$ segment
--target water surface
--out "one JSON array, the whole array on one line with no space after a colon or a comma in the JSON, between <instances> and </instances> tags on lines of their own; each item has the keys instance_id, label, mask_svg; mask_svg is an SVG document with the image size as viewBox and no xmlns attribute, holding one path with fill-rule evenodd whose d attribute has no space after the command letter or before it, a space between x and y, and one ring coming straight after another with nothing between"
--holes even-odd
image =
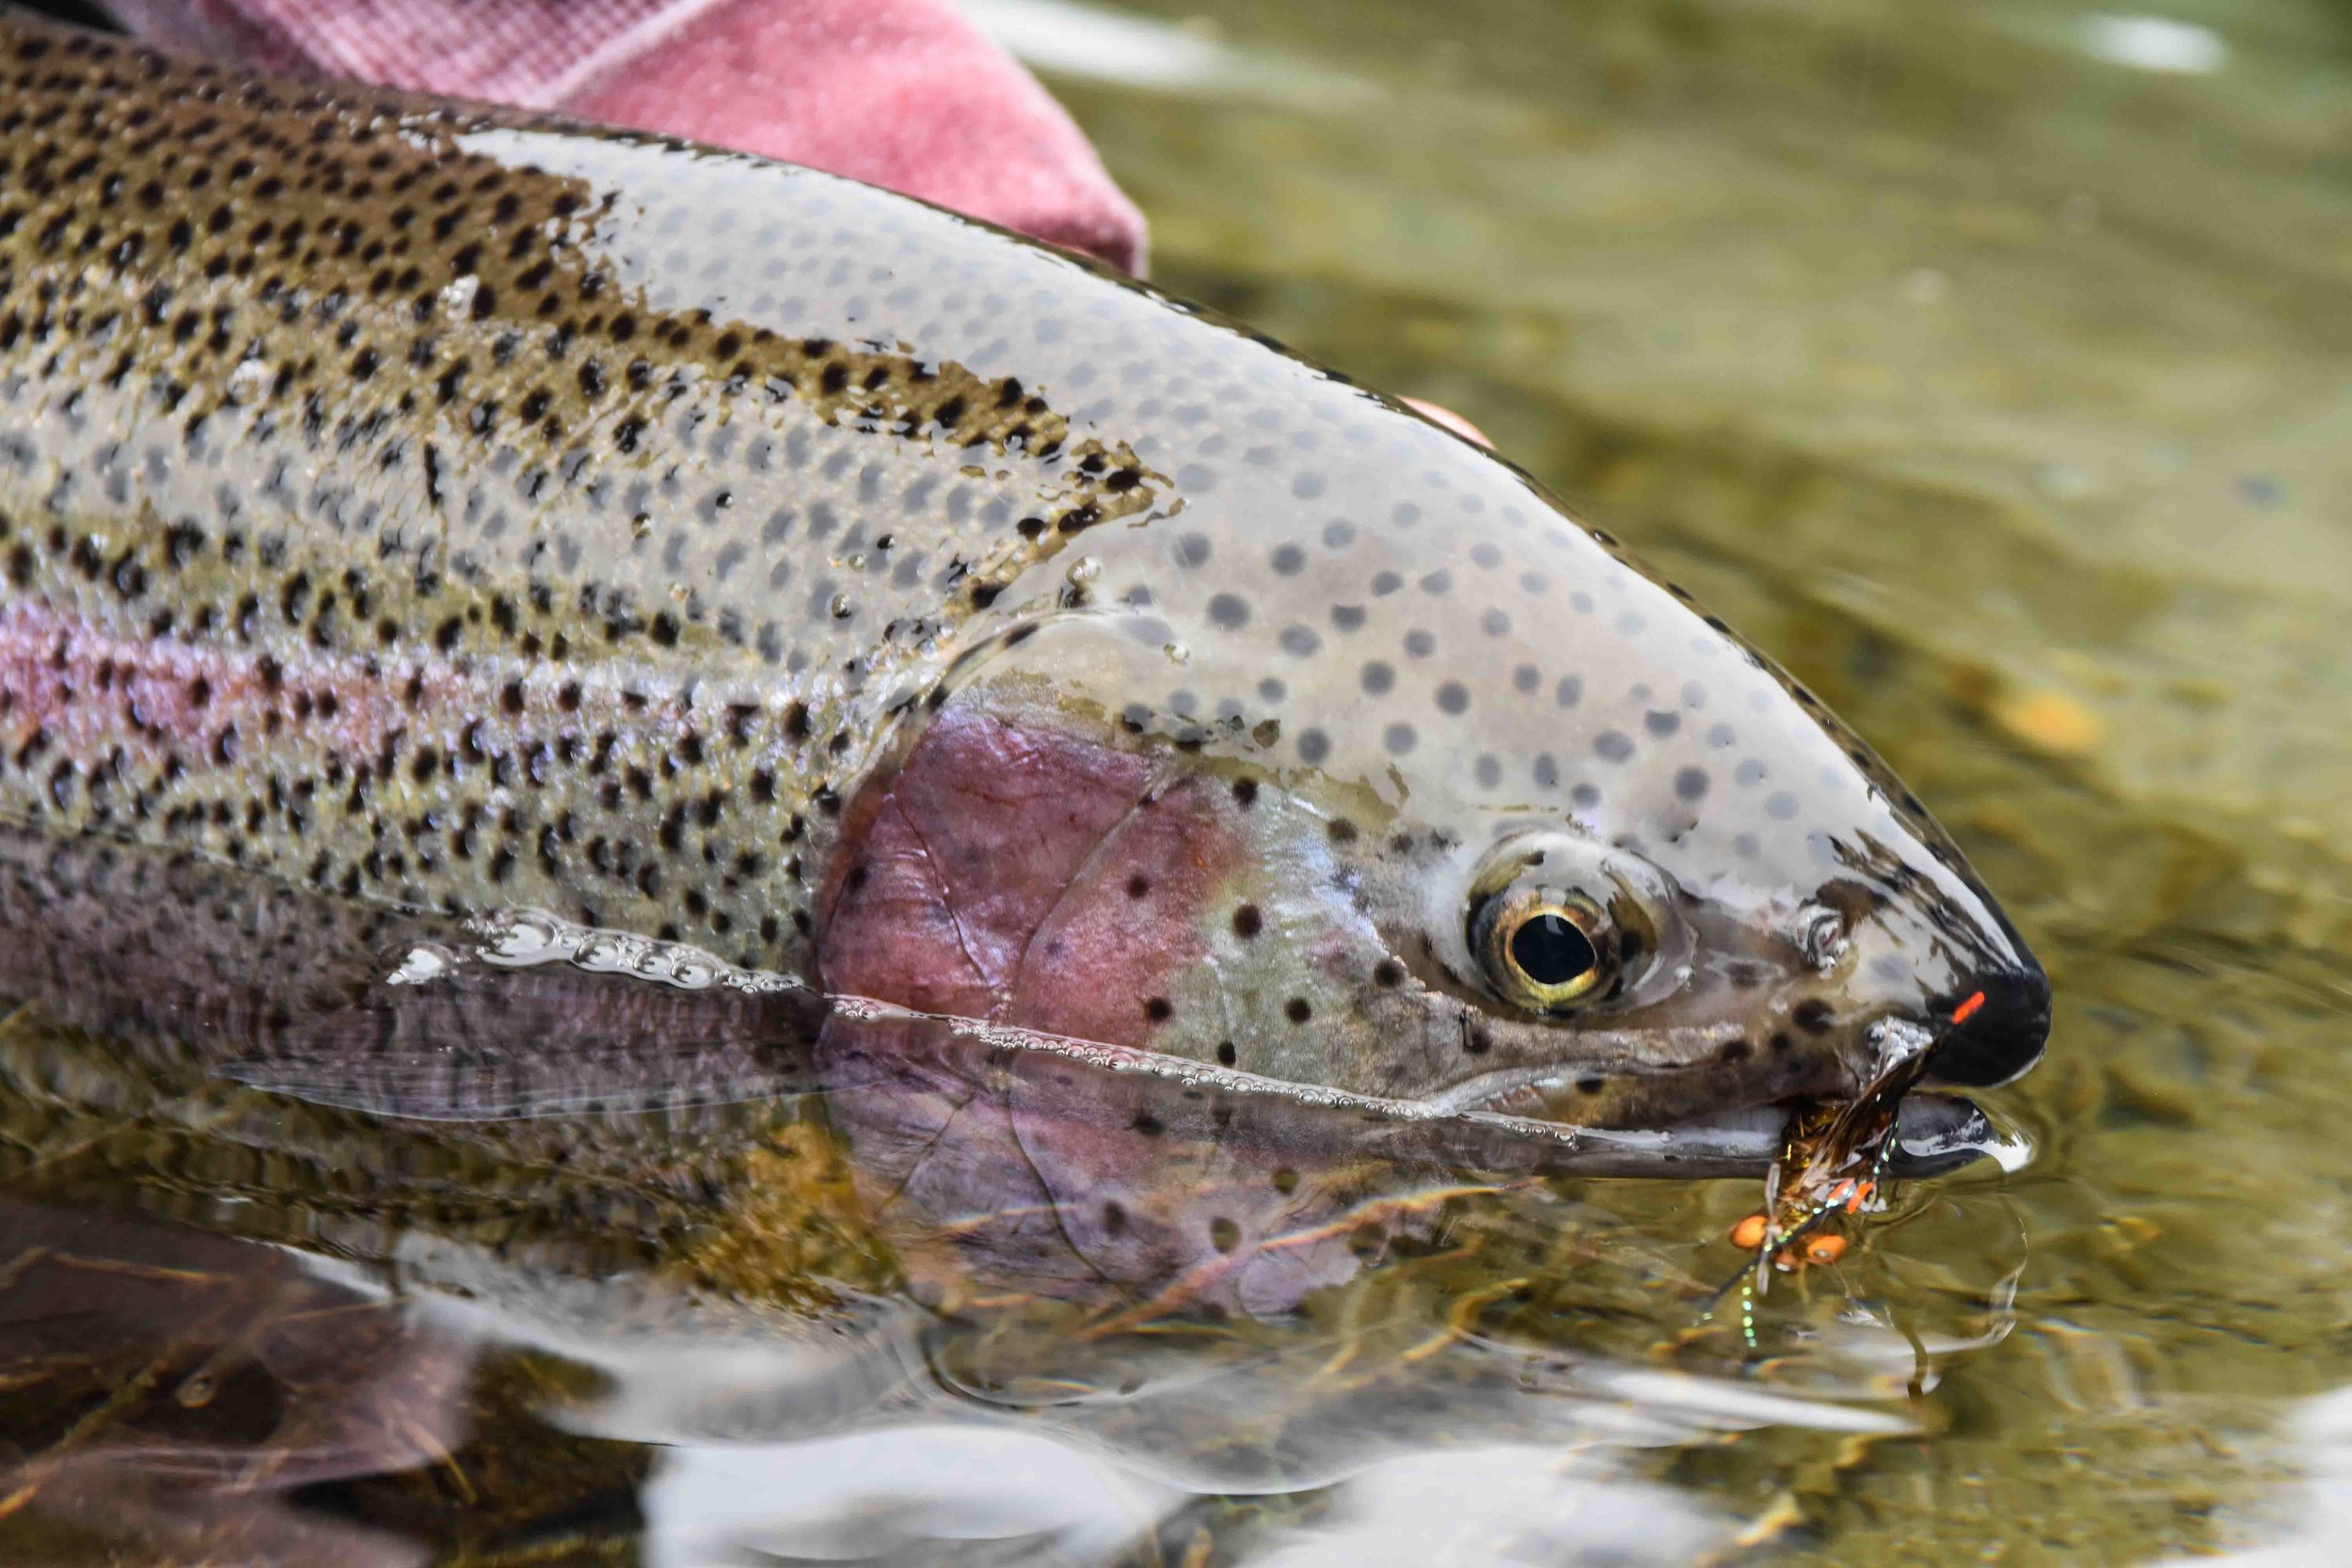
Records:
<instances>
[{"instance_id":1,"label":"water surface","mask_svg":"<svg viewBox=\"0 0 2352 1568\"><path fill-rule=\"evenodd\" d=\"M1754 1183L1587 1180L1511 1129L1472 1135L940 1034L927 1077L860 1068L889 1021L778 1025L769 1094L725 1106L586 1110L507 1122L415 1120L288 1067L239 1071L70 1028L73 1007L36 996L1 1024L0 1556L36 1562L1679 1562L1746 1550L1818 1564L2148 1562L2288 1528L2299 1466L2343 1463L2305 1438L2304 1402L2352 1380L2352 540L2341 519L2352 462L2352 23L2315 3L2114 13L2058 5L1312 3L1110 8L991 0L975 10L1044 70L1155 222L1157 276L1373 384L1447 402L1742 628L1858 725L1952 828L2053 973L2058 1014L2046 1063L1985 1103L2032 1160L1915 1185L1839 1269L1778 1284L1743 1337L1724 1231L1756 1202Z\"/></svg>"}]
</instances>

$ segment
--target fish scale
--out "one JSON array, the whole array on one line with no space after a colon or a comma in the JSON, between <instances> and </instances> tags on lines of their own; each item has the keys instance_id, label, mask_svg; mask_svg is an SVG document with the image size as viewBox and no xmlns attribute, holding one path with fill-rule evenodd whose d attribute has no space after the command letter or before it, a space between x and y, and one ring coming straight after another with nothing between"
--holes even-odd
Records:
<instances>
[{"instance_id":1,"label":"fish scale","mask_svg":"<svg viewBox=\"0 0 2352 1568\"><path fill-rule=\"evenodd\" d=\"M493 895L606 923L715 942L746 963L794 968L806 945L805 820L866 762L886 705L921 688L947 658L954 630L1011 575L1079 529L1148 507L1155 491L1120 446L1070 437L1067 419L1016 380L856 340L856 308L827 313L834 339L661 306L594 251L594 233L633 192L656 234L709 217L671 172L725 159L669 144L352 88L288 92L88 39L8 24L0 137L0 485L13 701L0 786L16 809L167 838L342 891L460 910ZM787 316L778 293L890 280L834 233L879 198L820 173L760 166L795 215L719 253L755 292L745 317ZM584 152L602 179L530 164L534 138ZM957 220L898 202L900 226L949 230ZM1002 309L983 278L954 307Z\"/></svg>"}]
</instances>

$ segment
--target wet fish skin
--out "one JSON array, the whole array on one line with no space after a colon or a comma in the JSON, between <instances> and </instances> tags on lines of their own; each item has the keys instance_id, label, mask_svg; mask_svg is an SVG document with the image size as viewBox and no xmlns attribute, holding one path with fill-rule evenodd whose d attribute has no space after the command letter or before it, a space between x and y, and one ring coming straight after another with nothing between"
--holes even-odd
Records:
<instances>
[{"instance_id":1,"label":"wet fish skin","mask_svg":"<svg viewBox=\"0 0 2352 1568\"><path fill-rule=\"evenodd\" d=\"M2026 947L1924 810L1813 699L1504 464L1270 344L1045 248L827 176L651 138L354 87L289 87L173 63L91 37L0 21L0 809L47 830L165 843L356 899L463 913L513 904L670 938L858 993L1166 1051L1295 1081L1631 1125L1853 1085L1863 1031L1889 1015L1943 1025L1963 997L1986 993L1945 1055L1956 1077L2006 1077L2040 1052L2048 991ZM1555 1016L1505 994L1468 934L1483 898L1512 879L1556 877L1627 909L1616 987Z\"/></svg>"}]
</instances>

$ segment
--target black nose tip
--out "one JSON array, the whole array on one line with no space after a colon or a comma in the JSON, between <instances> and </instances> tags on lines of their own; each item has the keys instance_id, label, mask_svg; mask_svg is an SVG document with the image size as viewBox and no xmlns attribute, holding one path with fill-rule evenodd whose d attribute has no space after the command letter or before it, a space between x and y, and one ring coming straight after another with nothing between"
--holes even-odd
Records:
<instances>
[{"instance_id":1,"label":"black nose tip","mask_svg":"<svg viewBox=\"0 0 2352 1568\"><path fill-rule=\"evenodd\" d=\"M2029 960L2025 968L1990 973L1944 1005L1942 1020L1949 1028L1928 1063L1928 1075L1944 1083L1968 1086L1989 1086L2009 1082L2029 1069L2042 1055L2050 1024L2050 989L2042 971Z\"/></svg>"}]
</instances>

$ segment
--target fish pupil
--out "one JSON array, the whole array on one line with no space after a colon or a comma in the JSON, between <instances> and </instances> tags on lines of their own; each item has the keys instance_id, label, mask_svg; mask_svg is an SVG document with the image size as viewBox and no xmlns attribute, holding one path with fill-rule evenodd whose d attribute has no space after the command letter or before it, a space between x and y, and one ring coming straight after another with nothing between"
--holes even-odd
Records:
<instances>
[{"instance_id":1,"label":"fish pupil","mask_svg":"<svg viewBox=\"0 0 2352 1568\"><path fill-rule=\"evenodd\" d=\"M1509 939L1510 956L1529 980L1539 986L1553 987L1570 984L1591 971L1598 959L1590 939L1571 921L1557 913L1542 912L1521 923Z\"/></svg>"}]
</instances>

